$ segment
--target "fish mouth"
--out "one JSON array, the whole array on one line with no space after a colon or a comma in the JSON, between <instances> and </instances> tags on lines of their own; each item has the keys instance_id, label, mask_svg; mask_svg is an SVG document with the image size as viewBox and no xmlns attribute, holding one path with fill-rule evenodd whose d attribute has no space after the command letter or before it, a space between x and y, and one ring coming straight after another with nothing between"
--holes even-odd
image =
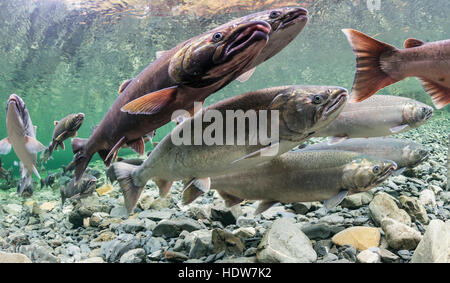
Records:
<instances>
[{"instance_id":1,"label":"fish mouth","mask_svg":"<svg viewBox=\"0 0 450 283\"><path fill-rule=\"evenodd\" d=\"M397 165L395 162L391 161L392 165L386 168L382 175L379 176L374 184L374 185L378 185L385 181L390 175L391 177L392 172L397 169L398 166Z\"/></svg>"},{"instance_id":2,"label":"fish mouth","mask_svg":"<svg viewBox=\"0 0 450 283\"><path fill-rule=\"evenodd\" d=\"M431 111L428 111L425 116L424 120L426 121L430 119L432 116L433 112L432 108Z\"/></svg>"},{"instance_id":3,"label":"fish mouth","mask_svg":"<svg viewBox=\"0 0 450 283\"><path fill-rule=\"evenodd\" d=\"M335 99L331 101L327 104L330 104L325 108L324 115L328 116L333 113L337 110L339 109L347 102L348 96L347 90L343 89L339 89L339 90L335 92L334 97L335 95Z\"/></svg>"},{"instance_id":4,"label":"fish mouth","mask_svg":"<svg viewBox=\"0 0 450 283\"><path fill-rule=\"evenodd\" d=\"M305 9L300 7L287 14L286 19L284 19L279 28L282 29L286 28L299 22L302 21L306 22L308 19L308 11Z\"/></svg>"},{"instance_id":5,"label":"fish mouth","mask_svg":"<svg viewBox=\"0 0 450 283\"><path fill-rule=\"evenodd\" d=\"M267 23L263 21L256 21L239 29L235 32L234 37L231 41L227 46L225 50L225 58L233 57L237 53L247 48L257 41L266 40L266 42L269 38L269 34L271 31L271 26Z\"/></svg>"}]
</instances>

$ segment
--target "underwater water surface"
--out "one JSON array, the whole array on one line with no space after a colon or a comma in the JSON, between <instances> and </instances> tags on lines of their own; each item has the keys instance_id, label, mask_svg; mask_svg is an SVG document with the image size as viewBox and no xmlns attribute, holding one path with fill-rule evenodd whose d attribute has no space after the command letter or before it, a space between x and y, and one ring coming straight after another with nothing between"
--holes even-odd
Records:
<instances>
[{"instance_id":1,"label":"underwater water surface","mask_svg":"<svg viewBox=\"0 0 450 283\"><path fill-rule=\"evenodd\" d=\"M244 92L273 86L293 84L313 84L336 85L351 89L355 71L355 58L341 28L354 28L385 42L401 48L405 39L412 37L427 41L435 41L448 38L450 2L446 0L420 1L382 0L378 10L368 6L367 1L344 0L322 1L228 1L220 6L214 1L145 1L137 0L105 1L46 0L1 0L0 5L0 102L5 104L10 94L15 93L23 98L28 108L33 124L37 126L37 139L45 145L49 144L54 127L52 122L72 113L82 112L86 114L85 122L78 133L78 137L87 138L117 97L117 90L122 82L135 76L156 58L156 52L170 49L181 42L230 20L254 12L282 6L297 5L308 8L310 16L309 22L299 36L279 54L259 66L253 75L246 83L234 82L206 99L207 105ZM410 97L431 105L431 101L416 78L409 78L383 89L379 93ZM57 150L44 168L55 169L72 161L70 140L66 140L66 151ZM5 168L11 167L16 159L14 152L1 157ZM174 125L170 123L158 130L155 139L159 140L167 134ZM449 106L439 111L435 111L434 116L449 115ZM2 139L6 132L6 125L2 122L0 128ZM0 121L5 121L5 111L0 111ZM132 150L122 149L120 154L130 154Z\"/></svg>"}]
</instances>

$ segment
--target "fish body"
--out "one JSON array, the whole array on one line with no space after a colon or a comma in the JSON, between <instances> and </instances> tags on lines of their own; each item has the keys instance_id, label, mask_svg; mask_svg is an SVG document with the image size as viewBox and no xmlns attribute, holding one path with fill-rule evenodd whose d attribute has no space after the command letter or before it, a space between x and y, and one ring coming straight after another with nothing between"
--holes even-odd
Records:
<instances>
[{"instance_id":1,"label":"fish body","mask_svg":"<svg viewBox=\"0 0 450 283\"><path fill-rule=\"evenodd\" d=\"M329 144L325 142L309 145L299 150L300 152L319 151L330 151L335 150L356 152L382 159L388 159L394 161L397 165L397 170L400 170L404 168L413 168L428 158L429 150L422 145L411 141L401 139L389 138L352 138L336 144Z\"/></svg>"},{"instance_id":2,"label":"fish body","mask_svg":"<svg viewBox=\"0 0 450 283\"><path fill-rule=\"evenodd\" d=\"M30 179L33 172L40 179L39 173L36 168L36 161L37 153L45 149L45 148L36 138L36 129L32 124L28 111L22 99L17 94L12 94L9 98L7 104L6 125L8 137L0 141L0 154L7 154L12 148L20 160L23 167L23 175L30 175Z\"/></svg>"},{"instance_id":3,"label":"fish body","mask_svg":"<svg viewBox=\"0 0 450 283\"><path fill-rule=\"evenodd\" d=\"M224 174L241 170L271 159L291 149L311 136L314 132L327 125L338 116L347 100L347 91L341 87L323 86L283 86L254 91L229 98L210 106L197 115L184 121L180 124L158 144L142 165L136 166L116 161L112 166L119 183L123 189L126 207L131 211L134 207L143 188L148 181L153 178L160 190L162 196L167 195L173 180L192 180L192 182L204 182L206 188L208 183L208 177ZM172 138L184 135L185 128L195 128L195 125L201 125L204 133L213 122L205 122L202 117L214 111L223 117L221 130L227 129L229 118L227 112L237 110L244 112L255 110L255 118L260 119L259 112L263 110L274 110L278 111L276 116L267 117L267 127L271 127L272 119L277 123L279 134L279 143L267 144L260 140L252 145L249 141L250 135L256 133L249 133L249 127L233 127L234 135L231 143L220 141L210 144L203 142L199 145L195 145L195 132L186 133L189 143L179 144L174 144ZM239 145L237 141L237 130L245 129L245 141ZM271 154L262 154L272 150L276 150ZM263 125L259 119L255 125ZM226 137L225 130L222 137Z\"/></svg>"},{"instance_id":4,"label":"fish body","mask_svg":"<svg viewBox=\"0 0 450 283\"><path fill-rule=\"evenodd\" d=\"M23 197L31 197L33 193L33 187L32 174L30 174L24 169L24 165L21 161L19 164L19 170L21 177L20 181L17 185L17 193Z\"/></svg>"},{"instance_id":5,"label":"fish body","mask_svg":"<svg viewBox=\"0 0 450 283\"><path fill-rule=\"evenodd\" d=\"M343 30L357 58L357 70L352 91L352 101L359 102L369 97L384 87L409 77L418 77L424 88L431 97L436 107L441 108L450 103L450 40L445 40L427 43L416 39L407 39L404 44L405 49L400 50L390 45L370 37L358 31L350 29Z\"/></svg>"},{"instance_id":6,"label":"fish body","mask_svg":"<svg viewBox=\"0 0 450 283\"><path fill-rule=\"evenodd\" d=\"M334 137L331 143L335 143L348 138L375 137L387 136L406 131L423 125L432 115L433 109L427 105L409 98L385 95L375 95L359 103L347 103L343 110L335 120L326 127L315 134L314 137Z\"/></svg>"},{"instance_id":7,"label":"fish body","mask_svg":"<svg viewBox=\"0 0 450 283\"><path fill-rule=\"evenodd\" d=\"M144 152L142 136L162 126L170 121L175 110L184 109L194 113L194 101L203 102L208 96L222 88L232 81L254 68L257 64L273 56L280 48L280 40L274 41L270 40L270 36L277 36L288 29L280 28L273 32L270 22L258 20L251 20L252 14L221 26L211 31L193 38L164 53L137 76L120 87L121 93L99 125L88 140L73 139L72 145L75 156L76 167L75 174L78 181L92 157L97 151L108 167L114 158L118 149L125 143L140 154ZM291 36L294 30L292 26L296 25L300 31L306 23L307 17L304 9L296 8L288 13L293 12L297 14L284 22L284 17L280 17L280 27L289 27L288 33L282 33ZM259 56L268 43L272 43L270 50L264 58Z\"/></svg>"},{"instance_id":8,"label":"fish body","mask_svg":"<svg viewBox=\"0 0 450 283\"><path fill-rule=\"evenodd\" d=\"M41 189L47 186L47 187L51 187L55 182L56 178L56 175L53 173L51 173L44 179L41 178L40 182L41 186Z\"/></svg>"},{"instance_id":9,"label":"fish body","mask_svg":"<svg viewBox=\"0 0 450 283\"><path fill-rule=\"evenodd\" d=\"M333 200L333 206L337 205L346 195L368 190L376 186L388 178L396 167L395 162L389 160L377 159L360 153L339 151L311 151L307 152L293 151L284 154L270 161L243 171L211 178L211 189L218 191L225 201L227 206L232 206L244 200L259 200L263 201L254 214L258 214L277 202L289 203L296 202L327 201ZM182 197L185 204L195 200L191 196L193 192L187 189Z\"/></svg>"},{"instance_id":10,"label":"fish body","mask_svg":"<svg viewBox=\"0 0 450 283\"><path fill-rule=\"evenodd\" d=\"M60 186L60 190L62 205L64 205L66 199L70 198L73 199L79 199L84 198L90 195L95 191L97 179L93 176L85 174L81 180L78 184L75 183L75 179L73 179L67 184L63 186Z\"/></svg>"},{"instance_id":11,"label":"fish body","mask_svg":"<svg viewBox=\"0 0 450 283\"><path fill-rule=\"evenodd\" d=\"M77 132L83 123L85 117L84 113L80 113L76 114L71 114L65 117L59 121L54 121L55 128L53 132L51 144L50 142L49 146L45 150L43 154L41 154L40 159L41 162L46 162L51 156L54 150L60 147L64 150L65 149L64 142L68 138L76 136Z\"/></svg>"}]
</instances>

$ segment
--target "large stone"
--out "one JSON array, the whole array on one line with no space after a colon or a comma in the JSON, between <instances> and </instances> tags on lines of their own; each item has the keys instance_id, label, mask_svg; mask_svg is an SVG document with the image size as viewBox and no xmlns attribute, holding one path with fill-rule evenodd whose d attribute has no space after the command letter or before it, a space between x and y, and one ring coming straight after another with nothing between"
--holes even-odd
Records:
<instances>
[{"instance_id":1,"label":"large stone","mask_svg":"<svg viewBox=\"0 0 450 283\"><path fill-rule=\"evenodd\" d=\"M425 207L423 205L418 199L410 197L403 195L399 196L399 200L403 208L411 217L413 221L418 221L424 224L428 224L429 220Z\"/></svg>"},{"instance_id":2,"label":"large stone","mask_svg":"<svg viewBox=\"0 0 450 283\"><path fill-rule=\"evenodd\" d=\"M332 240L335 244L340 246L347 245L352 245L358 250L362 251L367 249L371 247L378 247L380 240L381 236L379 230L376 228L360 226L351 227L344 230L340 232L333 236Z\"/></svg>"},{"instance_id":3,"label":"large stone","mask_svg":"<svg viewBox=\"0 0 450 283\"><path fill-rule=\"evenodd\" d=\"M182 217L178 218L169 220L165 219L160 221L153 230L153 235L157 237L162 236L170 238L176 237L184 230L190 232L202 229L202 226L196 221L189 218Z\"/></svg>"},{"instance_id":4,"label":"large stone","mask_svg":"<svg viewBox=\"0 0 450 283\"><path fill-rule=\"evenodd\" d=\"M431 208L436 208L436 200L435 195L433 191L429 189L424 189L426 190L421 191L419 196L419 200L423 205L433 207Z\"/></svg>"},{"instance_id":5,"label":"large stone","mask_svg":"<svg viewBox=\"0 0 450 283\"><path fill-rule=\"evenodd\" d=\"M189 258L193 259L194 258L198 258L209 255L212 248L212 231L205 229L194 231L186 235L184 242L187 247L189 251Z\"/></svg>"},{"instance_id":6,"label":"large stone","mask_svg":"<svg viewBox=\"0 0 450 283\"><path fill-rule=\"evenodd\" d=\"M58 259L53 255L53 249L46 244L45 242L41 241L38 241L31 243L31 245L24 245L20 246L19 251L19 253L26 255L29 258L34 262L37 263L57 263Z\"/></svg>"},{"instance_id":7,"label":"large stone","mask_svg":"<svg viewBox=\"0 0 450 283\"><path fill-rule=\"evenodd\" d=\"M224 202L220 202L212 207L211 206L210 219L216 221L220 221L223 225L228 226L226 225L236 224L238 217L242 214L242 210L241 210L239 205L235 205L235 206L229 208L225 206Z\"/></svg>"},{"instance_id":8,"label":"large stone","mask_svg":"<svg viewBox=\"0 0 450 283\"><path fill-rule=\"evenodd\" d=\"M117 206L113 208L112 209L110 212L110 216L114 218L120 218L124 219L128 218L128 213L125 207L121 206Z\"/></svg>"},{"instance_id":9,"label":"large stone","mask_svg":"<svg viewBox=\"0 0 450 283\"><path fill-rule=\"evenodd\" d=\"M51 211L55 208L55 204L52 202L45 202L41 204L39 208L43 211L47 212Z\"/></svg>"},{"instance_id":10,"label":"large stone","mask_svg":"<svg viewBox=\"0 0 450 283\"><path fill-rule=\"evenodd\" d=\"M295 212L295 213L299 214L304 215L311 209L311 202L297 202L299 203L294 203L292 204L292 208Z\"/></svg>"},{"instance_id":11,"label":"large stone","mask_svg":"<svg viewBox=\"0 0 450 283\"><path fill-rule=\"evenodd\" d=\"M244 245L239 237L233 235L233 234L221 229L217 228L212 231L212 239L213 249L214 253L218 253L225 250L225 254L230 255L243 255Z\"/></svg>"},{"instance_id":12,"label":"large stone","mask_svg":"<svg viewBox=\"0 0 450 283\"><path fill-rule=\"evenodd\" d=\"M90 257L92 258L88 258L77 262L78 263L104 263L104 261L102 257Z\"/></svg>"},{"instance_id":13,"label":"large stone","mask_svg":"<svg viewBox=\"0 0 450 283\"><path fill-rule=\"evenodd\" d=\"M325 223L331 225L338 225L343 223L345 218L338 213L332 213L334 214L327 215L319 219L318 223Z\"/></svg>"},{"instance_id":14,"label":"large stone","mask_svg":"<svg viewBox=\"0 0 450 283\"><path fill-rule=\"evenodd\" d=\"M411 260L412 263L450 263L450 221L445 222L435 219L437 220L431 220L422 239L415 250Z\"/></svg>"},{"instance_id":15,"label":"large stone","mask_svg":"<svg viewBox=\"0 0 450 283\"><path fill-rule=\"evenodd\" d=\"M384 218L388 217L400 222L409 226L411 225L411 221L410 217L406 211L399 209L396 203L393 198L389 195L385 193L378 193L374 198L370 204L369 207L371 215L375 223L379 225Z\"/></svg>"},{"instance_id":16,"label":"large stone","mask_svg":"<svg viewBox=\"0 0 450 283\"><path fill-rule=\"evenodd\" d=\"M268 263L285 262L298 263L302 262L304 263L316 261L317 257L316 253L313 248L311 242L298 226L286 219L281 218L274 221L270 227L266 231L258 247L257 258L259 262Z\"/></svg>"},{"instance_id":17,"label":"large stone","mask_svg":"<svg viewBox=\"0 0 450 283\"><path fill-rule=\"evenodd\" d=\"M32 261L26 256L22 254L18 253L8 253L0 251L0 263L32 263Z\"/></svg>"},{"instance_id":18,"label":"large stone","mask_svg":"<svg viewBox=\"0 0 450 283\"><path fill-rule=\"evenodd\" d=\"M134 236L130 234L122 234L113 240L109 242L104 243L101 248L102 256L107 262L116 262L120 260L121 256L130 250L138 248L139 244L139 240Z\"/></svg>"},{"instance_id":19,"label":"large stone","mask_svg":"<svg viewBox=\"0 0 450 283\"><path fill-rule=\"evenodd\" d=\"M390 247L397 250L412 250L416 248L422 237L420 233L414 229L402 223L390 218L384 218L381 222L381 226L386 235L386 239Z\"/></svg>"},{"instance_id":20,"label":"large stone","mask_svg":"<svg viewBox=\"0 0 450 283\"><path fill-rule=\"evenodd\" d=\"M121 256L120 261L120 263L141 263L145 261L146 254L144 249L140 248L135 249L131 250L130 250Z\"/></svg>"},{"instance_id":21,"label":"large stone","mask_svg":"<svg viewBox=\"0 0 450 283\"><path fill-rule=\"evenodd\" d=\"M159 221L165 219L170 219L174 213L174 211L170 209L152 210L154 209L150 210L146 210L139 213L137 217L140 218L147 218L154 221Z\"/></svg>"},{"instance_id":22,"label":"large stone","mask_svg":"<svg viewBox=\"0 0 450 283\"><path fill-rule=\"evenodd\" d=\"M22 206L17 204L9 203L11 204L8 204L3 206L3 211L8 214L15 215L20 214L22 210Z\"/></svg>"},{"instance_id":23,"label":"large stone","mask_svg":"<svg viewBox=\"0 0 450 283\"><path fill-rule=\"evenodd\" d=\"M369 204L373 199L373 193L369 191L364 192L350 195L345 198L340 204L341 207L353 209L361 207L361 206Z\"/></svg>"},{"instance_id":24,"label":"large stone","mask_svg":"<svg viewBox=\"0 0 450 283\"><path fill-rule=\"evenodd\" d=\"M148 192L144 192L141 196L138 201L138 205L141 209L146 210L150 209L151 206L154 201L154 198L152 194Z\"/></svg>"}]
</instances>

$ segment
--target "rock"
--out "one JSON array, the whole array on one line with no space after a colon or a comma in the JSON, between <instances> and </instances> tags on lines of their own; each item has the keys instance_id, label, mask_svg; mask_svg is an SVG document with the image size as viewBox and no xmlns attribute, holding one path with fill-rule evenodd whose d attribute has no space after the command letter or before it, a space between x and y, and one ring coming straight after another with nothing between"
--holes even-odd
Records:
<instances>
[{"instance_id":1,"label":"rock","mask_svg":"<svg viewBox=\"0 0 450 283\"><path fill-rule=\"evenodd\" d=\"M399 198L400 204L401 202L402 207L411 217L414 222L418 221L424 224L428 224L429 220L425 208L421 202L417 199L403 195L402 194Z\"/></svg>"},{"instance_id":2,"label":"rock","mask_svg":"<svg viewBox=\"0 0 450 283\"><path fill-rule=\"evenodd\" d=\"M380 240L381 236L379 230L376 228L360 226L354 226L356 227L351 227L344 230L340 232L333 236L332 241L335 244L340 246L347 245L352 245L358 250L362 251L367 249L371 247L378 247Z\"/></svg>"},{"instance_id":3,"label":"rock","mask_svg":"<svg viewBox=\"0 0 450 283\"><path fill-rule=\"evenodd\" d=\"M147 218L154 221L160 221L164 219L170 219L174 213L174 211L170 209L155 210L151 209L153 210L146 210L139 213L137 217L141 219L143 218Z\"/></svg>"},{"instance_id":4,"label":"rock","mask_svg":"<svg viewBox=\"0 0 450 283\"><path fill-rule=\"evenodd\" d=\"M232 258L228 258L220 260L215 261L215 263L257 263L257 258L255 257L230 257Z\"/></svg>"},{"instance_id":5,"label":"rock","mask_svg":"<svg viewBox=\"0 0 450 283\"><path fill-rule=\"evenodd\" d=\"M168 261L175 262L183 262L189 259L188 258L188 257L182 253L181 252L169 251L171 250L164 252L164 256Z\"/></svg>"},{"instance_id":6,"label":"rock","mask_svg":"<svg viewBox=\"0 0 450 283\"><path fill-rule=\"evenodd\" d=\"M55 204L51 202L45 202L41 204L39 208L43 211L46 212L52 211L55 207Z\"/></svg>"},{"instance_id":7,"label":"rock","mask_svg":"<svg viewBox=\"0 0 450 283\"><path fill-rule=\"evenodd\" d=\"M106 242L111 241L117 237L113 232L109 231L105 231L101 233L100 233L97 238L92 241L96 242Z\"/></svg>"},{"instance_id":8,"label":"rock","mask_svg":"<svg viewBox=\"0 0 450 283\"><path fill-rule=\"evenodd\" d=\"M151 254L158 250L161 250L164 245L165 241L163 238L157 237L148 237L145 242L143 246L144 249L147 254Z\"/></svg>"},{"instance_id":9,"label":"rock","mask_svg":"<svg viewBox=\"0 0 450 283\"><path fill-rule=\"evenodd\" d=\"M344 245L341 249L340 256L347 260L351 262L356 262L356 255L357 253L356 248L352 245Z\"/></svg>"},{"instance_id":10,"label":"rock","mask_svg":"<svg viewBox=\"0 0 450 283\"><path fill-rule=\"evenodd\" d=\"M17 204L16 204L11 203L3 206L3 211L8 214L12 215L16 215L20 214L22 210L22 206Z\"/></svg>"},{"instance_id":11,"label":"rock","mask_svg":"<svg viewBox=\"0 0 450 283\"><path fill-rule=\"evenodd\" d=\"M433 208L436 208L436 200L435 195L433 191L429 189L424 189L426 190L421 191L419 197L419 201L425 206L429 206Z\"/></svg>"},{"instance_id":12,"label":"rock","mask_svg":"<svg viewBox=\"0 0 450 283\"><path fill-rule=\"evenodd\" d=\"M242 210L241 210L239 205L236 205L230 208L226 207L224 203L220 202L219 204L214 205L211 209L210 215L210 219L214 221L220 221L223 225L227 226L232 224L236 224L237 218L242 214Z\"/></svg>"},{"instance_id":13,"label":"rock","mask_svg":"<svg viewBox=\"0 0 450 283\"><path fill-rule=\"evenodd\" d=\"M112 209L110 212L110 216L114 218L120 218L124 219L128 218L128 213L125 207L121 206L117 206L113 208Z\"/></svg>"},{"instance_id":14,"label":"rock","mask_svg":"<svg viewBox=\"0 0 450 283\"><path fill-rule=\"evenodd\" d=\"M195 204L190 204L192 205L188 208L188 212L191 218L198 219L196 220L203 219L207 219L209 218L209 214L205 208L201 206L199 206Z\"/></svg>"},{"instance_id":15,"label":"rock","mask_svg":"<svg viewBox=\"0 0 450 283\"><path fill-rule=\"evenodd\" d=\"M337 261L339 259L338 256L332 253L328 253L328 255L327 253L323 259L323 262L330 262Z\"/></svg>"},{"instance_id":16,"label":"rock","mask_svg":"<svg viewBox=\"0 0 450 283\"><path fill-rule=\"evenodd\" d=\"M137 238L130 234L122 234L113 240L109 242L104 243L101 248L102 256L107 262L116 262L120 260L121 256L130 250L135 249L139 246L139 242Z\"/></svg>"},{"instance_id":17,"label":"rock","mask_svg":"<svg viewBox=\"0 0 450 283\"><path fill-rule=\"evenodd\" d=\"M169 196L165 197L160 197L153 201L148 209L153 209L158 210L171 207L170 206L170 202L171 204L172 198Z\"/></svg>"},{"instance_id":18,"label":"rock","mask_svg":"<svg viewBox=\"0 0 450 283\"><path fill-rule=\"evenodd\" d=\"M258 261L264 263L273 263L278 262L282 263L287 262L314 262L317 258L316 252L314 250L310 241L298 226L283 218L281 218L274 221L270 227L266 231L258 247L257 256Z\"/></svg>"},{"instance_id":19,"label":"rock","mask_svg":"<svg viewBox=\"0 0 450 283\"><path fill-rule=\"evenodd\" d=\"M20 246L19 251L19 253L26 255L29 258L34 262L37 263L57 263L58 259L51 253L53 253L53 249L46 244L46 243L42 241L39 241L31 243L31 245L24 245Z\"/></svg>"},{"instance_id":20,"label":"rock","mask_svg":"<svg viewBox=\"0 0 450 283\"><path fill-rule=\"evenodd\" d=\"M150 209L151 206L154 201L154 199L153 195L147 192L144 192L139 199L137 204L141 209L145 211L146 210Z\"/></svg>"},{"instance_id":21,"label":"rock","mask_svg":"<svg viewBox=\"0 0 450 283\"><path fill-rule=\"evenodd\" d=\"M106 184L96 189L97 194L100 196L106 195L107 194L113 190L113 186L110 184Z\"/></svg>"},{"instance_id":22,"label":"rock","mask_svg":"<svg viewBox=\"0 0 450 283\"><path fill-rule=\"evenodd\" d=\"M109 218L109 214L102 212L94 212L90 218L90 226L95 227L99 227L103 220Z\"/></svg>"},{"instance_id":23,"label":"rock","mask_svg":"<svg viewBox=\"0 0 450 283\"><path fill-rule=\"evenodd\" d=\"M411 260L412 263L450 263L450 221L444 222L436 219L431 221L430 222L422 239L415 250Z\"/></svg>"},{"instance_id":24,"label":"rock","mask_svg":"<svg viewBox=\"0 0 450 283\"><path fill-rule=\"evenodd\" d=\"M325 223L330 225L334 225L343 223L344 221L344 217L343 217L338 213L334 213L323 217L319 219L318 223Z\"/></svg>"},{"instance_id":25,"label":"rock","mask_svg":"<svg viewBox=\"0 0 450 283\"><path fill-rule=\"evenodd\" d=\"M380 261L380 255L370 250L364 250L357 255L357 261L361 263L376 263Z\"/></svg>"},{"instance_id":26,"label":"rock","mask_svg":"<svg viewBox=\"0 0 450 283\"><path fill-rule=\"evenodd\" d=\"M399 257L395 254L384 248L380 248L379 250L379 254L381 258L382 262L390 263L397 262L399 259Z\"/></svg>"},{"instance_id":27,"label":"rock","mask_svg":"<svg viewBox=\"0 0 450 283\"><path fill-rule=\"evenodd\" d=\"M121 256L120 259L120 263L141 263L145 261L146 254L144 249L140 248L136 248L138 249L133 249L128 251Z\"/></svg>"},{"instance_id":28,"label":"rock","mask_svg":"<svg viewBox=\"0 0 450 283\"><path fill-rule=\"evenodd\" d=\"M236 222L236 225L239 227L255 227L257 223L256 222L254 218L247 217L241 216L239 216Z\"/></svg>"},{"instance_id":29,"label":"rock","mask_svg":"<svg viewBox=\"0 0 450 283\"><path fill-rule=\"evenodd\" d=\"M145 225L144 221L136 219L128 219L117 225L117 230L122 231L126 233L137 233L137 232L145 230Z\"/></svg>"},{"instance_id":30,"label":"rock","mask_svg":"<svg viewBox=\"0 0 450 283\"><path fill-rule=\"evenodd\" d=\"M202 226L196 221L189 218L182 217L178 218L169 220L165 219L160 221L153 230L153 235L158 237L162 236L170 238L176 237L184 230L190 232L202 229Z\"/></svg>"},{"instance_id":31,"label":"rock","mask_svg":"<svg viewBox=\"0 0 450 283\"><path fill-rule=\"evenodd\" d=\"M92 257L90 258L89 258L76 262L77 263L104 263L104 261L102 257Z\"/></svg>"},{"instance_id":32,"label":"rock","mask_svg":"<svg viewBox=\"0 0 450 283\"><path fill-rule=\"evenodd\" d=\"M233 231L232 234L238 237L244 242L245 242L245 239L254 237L256 234L256 229L252 227L242 227Z\"/></svg>"},{"instance_id":33,"label":"rock","mask_svg":"<svg viewBox=\"0 0 450 283\"><path fill-rule=\"evenodd\" d=\"M239 237L234 236L233 234L219 228L217 228L212 231L212 239L213 249L214 253L218 253L224 250L226 255L243 255L244 245Z\"/></svg>"},{"instance_id":34,"label":"rock","mask_svg":"<svg viewBox=\"0 0 450 283\"><path fill-rule=\"evenodd\" d=\"M410 250L415 249L418 244L422 238L420 233L412 228L402 223L390 218L386 218L381 221L381 226L386 235L386 239L390 247L394 249L399 250L403 249Z\"/></svg>"},{"instance_id":35,"label":"rock","mask_svg":"<svg viewBox=\"0 0 450 283\"><path fill-rule=\"evenodd\" d=\"M186 236L185 242L189 250L189 258L198 258L209 255L212 248L212 231L205 229L194 231Z\"/></svg>"},{"instance_id":36,"label":"rock","mask_svg":"<svg viewBox=\"0 0 450 283\"><path fill-rule=\"evenodd\" d=\"M409 226L411 225L411 221L410 217L406 211L399 209L393 198L389 195L385 193L378 193L374 198L370 204L369 209L372 217L375 223L379 225L383 219L383 218L388 217L400 222Z\"/></svg>"},{"instance_id":37,"label":"rock","mask_svg":"<svg viewBox=\"0 0 450 283\"><path fill-rule=\"evenodd\" d=\"M340 204L341 207L353 209L361 207L361 206L369 204L373 199L373 194L370 190L365 192L350 195L345 198Z\"/></svg>"},{"instance_id":38,"label":"rock","mask_svg":"<svg viewBox=\"0 0 450 283\"><path fill-rule=\"evenodd\" d=\"M304 234L310 239L328 239L334 235L335 234L345 229L341 226L332 226L324 223L320 223L318 224L307 224L302 226L301 229Z\"/></svg>"},{"instance_id":39,"label":"rock","mask_svg":"<svg viewBox=\"0 0 450 283\"><path fill-rule=\"evenodd\" d=\"M292 208L295 212L297 214L305 215L311 208L311 203L309 202L297 202L299 203L294 203L292 204Z\"/></svg>"},{"instance_id":40,"label":"rock","mask_svg":"<svg viewBox=\"0 0 450 283\"><path fill-rule=\"evenodd\" d=\"M146 257L149 257L147 258L153 261L158 261L162 259L163 255L163 251L162 250L158 250L156 251Z\"/></svg>"},{"instance_id":41,"label":"rock","mask_svg":"<svg viewBox=\"0 0 450 283\"><path fill-rule=\"evenodd\" d=\"M0 251L0 263L32 263L32 261L26 256L22 254L18 253L8 253Z\"/></svg>"},{"instance_id":42,"label":"rock","mask_svg":"<svg viewBox=\"0 0 450 283\"><path fill-rule=\"evenodd\" d=\"M285 212L284 206L280 205L276 206L273 206L261 213L261 217L264 219L268 220L272 220L278 217L281 213Z\"/></svg>"},{"instance_id":43,"label":"rock","mask_svg":"<svg viewBox=\"0 0 450 283\"><path fill-rule=\"evenodd\" d=\"M29 240L27 235L21 232L14 232L16 233L12 233L8 236L7 241L9 243L12 245L18 246L19 245L26 245L30 244Z\"/></svg>"}]
</instances>

